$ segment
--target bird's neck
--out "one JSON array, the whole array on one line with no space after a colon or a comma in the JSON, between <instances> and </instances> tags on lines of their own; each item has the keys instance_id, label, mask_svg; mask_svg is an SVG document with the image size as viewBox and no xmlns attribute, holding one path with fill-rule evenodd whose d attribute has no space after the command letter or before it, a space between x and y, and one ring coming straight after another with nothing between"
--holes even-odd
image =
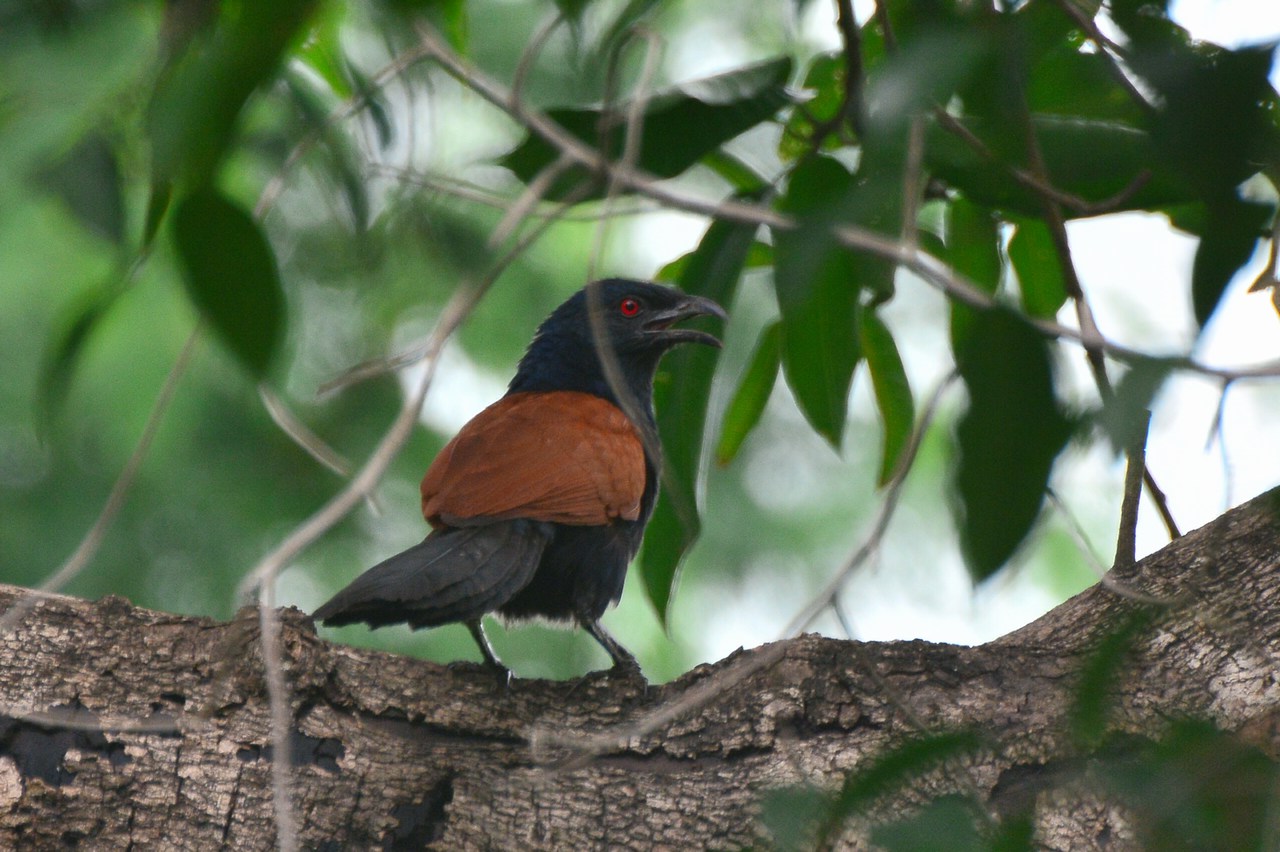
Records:
<instances>
[{"instance_id":1,"label":"bird's neck","mask_svg":"<svg viewBox=\"0 0 1280 852\"><path fill-rule=\"evenodd\" d=\"M654 422L652 395L656 361L652 364L636 364L633 360L619 366L622 388L616 389L608 379L594 351L571 354L560 351L543 351L535 345L524 356L508 389L508 393L529 392L573 391L590 394L607 400L625 411L630 407L620 403L618 390L626 394L652 426Z\"/></svg>"}]
</instances>

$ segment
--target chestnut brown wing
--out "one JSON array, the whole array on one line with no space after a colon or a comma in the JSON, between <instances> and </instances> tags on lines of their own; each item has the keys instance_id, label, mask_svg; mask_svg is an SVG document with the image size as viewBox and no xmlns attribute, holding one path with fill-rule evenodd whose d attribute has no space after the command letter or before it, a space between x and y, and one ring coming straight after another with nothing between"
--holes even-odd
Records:
<instances>
[{"instance_id":1,"label":"chestnut brown wing","mask_svg":"<svg viewBox=\"0 0 1280 852\"><path fill-rule=\"evenodd\" d=\"M482 411L440 452L421 482L422 513L433 526L456 526L479 521L521 518L575 525L602 525L616 519L637 520L646 477L643 446L637 430L618 407L603 399L577 391L510 394Z\"/></svg>"}]
</instances>

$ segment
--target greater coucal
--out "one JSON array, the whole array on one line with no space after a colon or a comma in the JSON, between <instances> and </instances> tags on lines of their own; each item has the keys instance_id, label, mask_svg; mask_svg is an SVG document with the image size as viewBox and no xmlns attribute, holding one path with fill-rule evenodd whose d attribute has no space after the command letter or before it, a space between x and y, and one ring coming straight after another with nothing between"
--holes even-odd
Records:
<instances>
[{"instance_id":1,"label":"greater coucal","mask_svg":"<svg viewBox=\"0 0 1280 852\"><path fill-rule=\"evenodd\" d=\"M375 627L404 622L416 629L456 622L466 623L488 664L504 670L482 630L481 616L493 612L509 619L543 618L580 624L608 651L617 669L639 670L635 658L602 628L598 619L621 595L627 567L639 546L657 495L660 466L651 391L658 362L666 351L684 342L721 346L710 333L672 326L685 318L708 315L726 319L725 311L713 301L647 282L610 279L588 285L559 306L540 326L504 396L472 419L439 453L421 482L422 512L433 529L422 542L370 568L313 614L327 626L363 622ZM598 355L597 336L609 354Z\"/></svg>"}]
</instances>

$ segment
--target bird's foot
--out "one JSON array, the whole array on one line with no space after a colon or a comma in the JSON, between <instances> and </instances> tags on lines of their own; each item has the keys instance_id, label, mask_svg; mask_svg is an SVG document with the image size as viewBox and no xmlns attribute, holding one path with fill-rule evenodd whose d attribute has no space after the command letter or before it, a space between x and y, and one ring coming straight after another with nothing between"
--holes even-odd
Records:
<instances>
[{"instance_id":1,"label":"bird's foot","mask_svg":"<svg viewBox=\"0 0 1280 852\"><path fill-rule=\"evenodd\" d=\"M647 686L648 682L644 675L640 665L634 657L629 655L615 659L614 664L607 672L608 678L630 681L638 681Z\"/></svg>"},{"instance_id":2,"label":"bird's foot","mask_svg":"<svg viewBox=\"0 0 1280 852\"><path fill-rule=\"evenodd\" d=\"M451 671L474 671L487 673L494 676L505 689L510 689L516 678L513 672L501 663L487 660L480 662L475 662L467 660L461 660L448 663L445 667Z\"/></svg>"}]
</instances>

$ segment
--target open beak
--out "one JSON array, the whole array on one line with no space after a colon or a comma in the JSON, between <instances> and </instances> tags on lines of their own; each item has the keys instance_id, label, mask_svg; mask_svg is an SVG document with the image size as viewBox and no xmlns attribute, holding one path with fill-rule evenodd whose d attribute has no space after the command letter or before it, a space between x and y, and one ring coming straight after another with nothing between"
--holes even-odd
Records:
<instances>
[{"instance_id":1,"label":"open beak","mask_svg":"<svg viewBox=\"0 0 1280 852\"><path fill-rule=\"evenodd\" d=\"M665 344L672 345L680 343L699 343L717 348L722 348L722 342L712 334L694 329L672 327L675 323L695 317L708 316L716 317L723 321L728 318L725 310L718 304L710 299L699 296L688 296L677 304L665 310L654 313L645 324L645 331L650 334L660 335Z\"/></svg>"}]
</instances>

